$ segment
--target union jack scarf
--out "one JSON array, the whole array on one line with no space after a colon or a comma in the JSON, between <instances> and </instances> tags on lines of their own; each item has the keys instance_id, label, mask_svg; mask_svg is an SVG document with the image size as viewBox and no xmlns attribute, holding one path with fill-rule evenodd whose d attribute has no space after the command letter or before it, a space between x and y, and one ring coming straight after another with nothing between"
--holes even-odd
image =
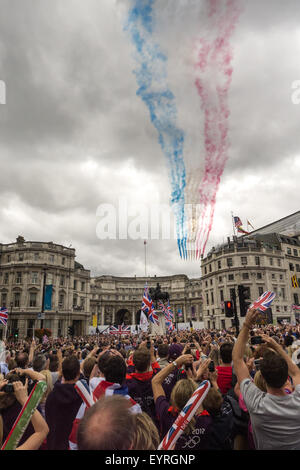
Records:
<instances>
[{"instance_id":1,"label":"union jack scarf","mask_svg":"<svg viewBox=\"0 0 300 470\"><path fill-rule=\"evenodd\" d=\"M141 413L142 411L139 404L136 403L128 394L128 388L119 384L108 382L103 378L95 378L90 381L90 392L89 394L93 401L95 402L103 396L111 396L115 394L121 395L128 399L131 403L130 411L135 414ZM69 446L70 450L78 450L77 441L77 433L79 424L89 406L89 400L84 398L82 394L79 393L83 400L82 404L73 423L72 429L71 433L69 437Z\"/></svg>"}]
</instances>

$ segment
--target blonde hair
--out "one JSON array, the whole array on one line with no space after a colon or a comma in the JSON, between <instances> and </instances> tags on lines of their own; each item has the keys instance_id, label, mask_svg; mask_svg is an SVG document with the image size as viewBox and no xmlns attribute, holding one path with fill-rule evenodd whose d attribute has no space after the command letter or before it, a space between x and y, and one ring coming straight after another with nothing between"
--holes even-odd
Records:
<instances>
[{"instance_id":1,"label":"blonde hair","mask_svg":"<svg viewBox=\"0 0 300 470\"><path fill-rule=\"evenodd\" d=\"M266 392L267 392L267 388L265 380L262 375L260 370L258 370L255 375L254 378L254 383L261 391Z\"/></svg>"},{"instance_id":2,"label":"blonde hair","mask_svg":"<svg viewBox=\"0 0 300 470\"><path fill-rule=\"evenodd\" d=\"M132 445L132 449L137 450L155 450L158 448L160 441L158 432L157 428L151 418L144 411L143 413L139 413L134 416L136 421L135 426L136 428Z\"/></svg>"},{"instance_id":3,"label":"blonde hair","mask_svg":"<svg viewBox=\"0 0 300 470\"><path fill-rule=\"evenodd\" d=\"M181 411L191 397L194 392L197 388L197 384L191 379L182 379L177 382L174 387L172 391L170 400L172 405ZM189 424L183 433L188 434L194 430L196 420L193 417Z\"/></svg>"}]
</instances>

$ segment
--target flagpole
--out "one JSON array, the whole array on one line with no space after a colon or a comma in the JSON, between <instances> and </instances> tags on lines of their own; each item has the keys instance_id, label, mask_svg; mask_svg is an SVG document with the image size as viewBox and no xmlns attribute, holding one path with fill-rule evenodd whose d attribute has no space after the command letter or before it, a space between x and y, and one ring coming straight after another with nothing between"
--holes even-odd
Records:
<instances>
[{"instance_id":1,"label":"flagpole","mask_svg":"<svg viewBox=\"0 0 300 470\"><path fill-rule=\"evenodd\" d=\"M233 235L236 236L235 229L234 219L233 212L231 212L233 227Z\"/></svg>"}]
</instances>

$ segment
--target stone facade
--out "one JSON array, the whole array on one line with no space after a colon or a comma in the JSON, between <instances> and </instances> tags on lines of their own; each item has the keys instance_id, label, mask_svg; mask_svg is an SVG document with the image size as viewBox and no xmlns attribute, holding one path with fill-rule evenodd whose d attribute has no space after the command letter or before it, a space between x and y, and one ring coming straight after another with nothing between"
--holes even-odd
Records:
<instances>
[{"instance_id":1,"label":"stone facade","mask_svg":"<svg viewBox=\"0 0 300 470\"><path fill-rule=\"evenodd\" d=\"M204 323L207 328L219 328L228 327L233 324L233 319L225 317L224 306L223 302L231 299L231 289L235 288L237 294L237 286L242 285L250 289L250 299L255 300L266 290L275 291L276 297L272 305L273 321L281 320L294 321L297 315L291 306L295 304L299 305L300 289L292 287L291 277L295 275L300 277L300 242L299 237L290 237L273 233L264 235L256 234L252 236L228 238L227 243L212 249L202 261L202 280ZM237 295L237 311L239 317L240 307Z\"/></svg>"},{"instance_id":2,"label":"stone facade","mask_svg":"<svg viewBox=\"0 0 300 470\"><path fill-rule=\"evenodd\" d=\"M86 270L80 264L75 261L75 249L66 247L50 242L33 242L25 241L23 237L18 237L17 242L10 244L0 244L0 305L7 308L9 313L8 332L14 334L21 338L32 335L35 328L45 327L51 329L53 336L67 335L68 326L73 325L77 334L86 334L90 315L89 297L90 293L90 271ZM46 285L53 285L51 309L43 312L43 296Z\"/></svg>"},{"instance_id":3,"label":"stone facade","mask_svg":"<svg viewBox=\"0 0 300 470\"><path fill-rule=\"evenodd\" d=\"M185 275L179 275L159 277L117 277L108 275L94 278L91 282L91 314L98 316L98 325L119 324L125 323L134 325L139 323L141 304L146 281L149 288L155 288L158 282L162 291L167 291L169 294L171 307L177 322L189 321L191 318L202 322L202 308L201 285L200 279L190 279ZM180 317L180 309L183 313Z\"/></svg>"}]
</instances>

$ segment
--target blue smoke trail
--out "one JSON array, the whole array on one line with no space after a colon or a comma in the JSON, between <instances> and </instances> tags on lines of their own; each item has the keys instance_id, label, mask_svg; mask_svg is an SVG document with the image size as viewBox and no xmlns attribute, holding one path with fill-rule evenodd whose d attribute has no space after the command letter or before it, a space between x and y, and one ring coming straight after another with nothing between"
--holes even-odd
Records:
<instances>
[{"instance_id":1,"label":"blue smoke trail","mask_svg":"<svg viewBox=\"0 0 300 470\"><path fill-rule=\"evenodd\" d=\"M129 12L128 22L124 29L129 30L137 52L136 57L139 68L134 70L138 86L137 94L145 103L149 109L151 120L158 132L158 139L162 149L169 162L172 192L171 197L171 202L176 219L177 241L180 256L186 259L187 255L186 244L187 240L185 222L184 206L185 170L183 156L184 132L176 127L177 113L174 96L167 84L167 59L153 39L153 6L156 0L132 0L133 5Z\"/></svg>"}]
</instances>

